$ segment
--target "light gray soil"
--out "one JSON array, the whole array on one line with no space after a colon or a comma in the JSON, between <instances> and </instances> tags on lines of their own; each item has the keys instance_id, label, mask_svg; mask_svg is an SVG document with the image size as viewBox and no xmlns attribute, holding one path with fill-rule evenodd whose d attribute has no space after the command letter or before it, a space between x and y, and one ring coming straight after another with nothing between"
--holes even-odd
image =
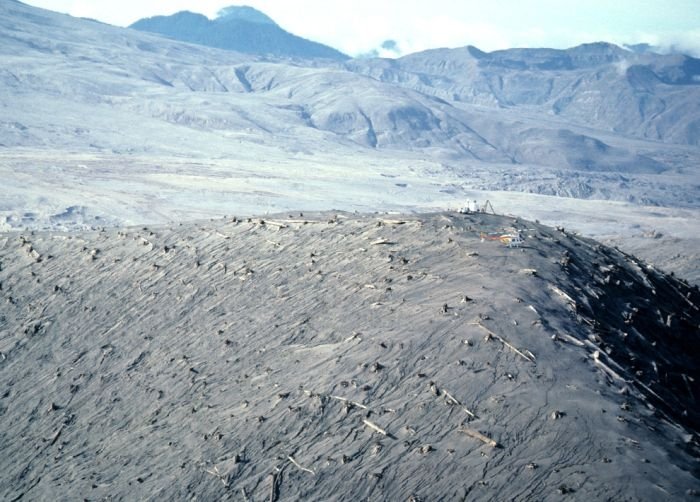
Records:
<instances>
[{"instance_id":1,"label":"light gray soil","mask_svg":"<svg viewBox=\"0 0 700 502\"><path fill-rule=\"evenodd\" d=\"M699 291L623 253L568 233L510 217L448 213L411 216L297 214L240 221L230 218L192 224L73 233L42 232L0 235L0 499L5 500L462 500L690 500L700 490L698 397ZM479 236L521 230L524 246L515 249Z\"/></svg>"}]
</instances>

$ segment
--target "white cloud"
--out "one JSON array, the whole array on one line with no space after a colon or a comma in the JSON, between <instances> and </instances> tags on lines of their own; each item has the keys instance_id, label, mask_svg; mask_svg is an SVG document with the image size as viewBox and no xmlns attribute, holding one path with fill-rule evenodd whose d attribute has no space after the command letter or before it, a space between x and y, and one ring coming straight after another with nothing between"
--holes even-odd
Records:
<instances>
[{"instance_id":1,"label":"white cloud","mask_svg":"<svg viewBox=\"0 0 700 502\"><path fill-rule=\"evenodd\" d=\"M619 61L614 65L616 70L618 74L622 76L626 74L632 63L629 61L625 59Z\"/></svg>"},{"instance_id":2,"label":"white cloud","mask_svg":"<svg viewBox=\"0 0 700 502\"><path fill-rule=\"evenodd\" d=\"M700 57L700 29L688 31L688 32L672 34L661 37L660 46L664 48L674 49L696 57Z\"/></svg>"}]
</instances>

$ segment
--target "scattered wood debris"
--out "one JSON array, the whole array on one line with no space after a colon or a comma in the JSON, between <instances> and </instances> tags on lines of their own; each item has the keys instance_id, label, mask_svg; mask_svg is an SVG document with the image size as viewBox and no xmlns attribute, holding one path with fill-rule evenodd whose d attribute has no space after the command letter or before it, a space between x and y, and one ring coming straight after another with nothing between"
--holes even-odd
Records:
<instances>
[{"instance_id":1,"label":"scattered wood debris","mask_svg":"<svg viewBox=\"0 0 700 502\"><path fill-rule=\"evenodd\" d=\"M389 435L386 430L383 429L378 426L372 422L366 419L363 419L363 422L366 426L382 435L389 437Z\"/></svg>"},{"instance_id":2,"label":"scattered wood debris","mask_svg":"<svg viewBox=\"0 0 700 502\"><path fill-rule=\"evenodd\" d=\"M479 322L480 323L475 323L488 333L488 335L498 340L502 343L507 347L523 358L534 364L536 362L533 354L529 351L527 351L527 354L521 351L515 347L506 340L500 336L490 330Z\"/></svg>"},{"instance_id":3,"label":"scattered wood debris","mask_svg":"<svg viewBox=\"0 0 700 502\"><path fill-rule=\"evenodd\" d=\"M461 427L457 430L475 439L477 439L490 446L494 448L499 448L500 446L498 442L476 430L465 427Z\"/></svg>"},{"instance_id":4,"label":"scattered wood debris","mask_svg":"<svg viewBox=\"0 0 700 502\"><path fill-rule=\"evenodd\" d=\"M330 395L329 397L333 399L341 401L347 403L352 406L367 410L369 408L368 407L362 404L355 401L353 401L343 397L334 395Z\"/></svg>"},{"instance_id":5,"label":"scattered wood debris","mask_svg":"<svg viewBox=\"0 0 700 502\"><path fill-rule=\"evenodd\" d=\"M205 472L211 475L216 477L221 481L224 486L228 488L229 487L229 483L227 479L220 473L217 466L214 466L212 470L205 469Z\"/></svg>"},{"instance_id":6,"label":"scattered wood debris","mask_svg":"<svg viewBox=\"0 0 700 502\"><path fill-rule=\"evenodd\" d=\"M470 418L474 419L478 418L475 413L474 413L465 406L457 399L443 387L442 391L449 402L455 405L460 406L463 410Z\"/></svg>"},{"instance_id":7,"label":"scattered wood debris","mask_svg":"<svg viewBox=\"0 0 700 502\"><path fill-rule=\"evenodd\" d=\"M293 457L293 456L289 455L287 458L294 466L303 471L312 474L310 475L315 475L315 472L312 470L304 467L299 464Z\"/></svg>"}]
</instances>

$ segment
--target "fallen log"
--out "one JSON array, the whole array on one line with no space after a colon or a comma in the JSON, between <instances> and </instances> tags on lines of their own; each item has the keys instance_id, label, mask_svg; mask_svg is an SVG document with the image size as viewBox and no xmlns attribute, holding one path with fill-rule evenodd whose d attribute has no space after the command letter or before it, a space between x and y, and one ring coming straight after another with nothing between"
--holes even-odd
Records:
<instances>
[{"instance_id":1,"label":"fallen log","mask_svg":"<svg viewBox=\"0 0 700 502\"><path fill-rule=\"evenodd\" d=\"M348 399L340 396L330 395L329 397L333 399L348 403L349 404L366 410L368 407L362 404Z\"/></svg>"},{"instance_id":2,"label":"fallen log","mask_svg":"<svg viewBox=\"0 0 700 502\"><path fill-rule=\"evenodd\" d=\"M315 475L314 471L309 469L302 466L290 455L287 458L292 464L302 471L310 473L311 475Z\"/></svg>"},{"instance_id":3,"label":"fallen log","mask_svg":"<svg viewBox=\"0 0 700 502\"><path fill-rule=\"evenodd\" d=\"M481 323L475 323L479 326L484 330L492 337L498 340L514 352L530 362L535 363L535 359L533 354L529 351L526 351L530 354L528 355L518 349L503 338L490 330Z\"/></svg>"},{"instance_id":4,"label":"fallen log","mask_svg":"<svg viewBox=\"0 0 700 502\"><path fill-rule=\"evenodd\" d=\"M461 427L457 430L473 438L481 441L484 443L489 445L494 448L498 448L500 446L498 442L479 432L473 429L468 428L464 427Z\"/></svg>"},{"instance_id":5,"label":"fallen log","mask_svg":"<svg viewBox=\"0 0 700 502\"><path fill-rule=\"evenodd\" d=\"M451 394L446 390L443 387L442 391L449 400L450 400L456 405L460 406L466 414L472 418L476 419L477 417L474 413L467 408L458 400Z\"/></svg>"},{"instance_id":6,"label":"fallen log","mask_svg":"<svg viewBox=\"0 0 700 502\"><path fill-rule=\"evenodd\" d=\"M389 435L386 430L383 429L368 420L364 419L363 418L363 423L370 428L379 433L385 436L389 437Z\"/></svg>"}]
</instances>

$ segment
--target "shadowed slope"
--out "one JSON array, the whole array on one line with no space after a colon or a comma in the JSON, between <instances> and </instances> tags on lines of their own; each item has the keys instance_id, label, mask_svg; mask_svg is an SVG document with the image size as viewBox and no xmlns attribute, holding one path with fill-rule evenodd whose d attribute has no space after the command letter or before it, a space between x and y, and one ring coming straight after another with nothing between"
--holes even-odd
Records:
<instances>
[{"instance_id":1,"label":"shadowed slope","mask_svg":"<svg viewBox=\"0 0 700 502\"><path fill-rule=\"evenodd\" d=\"M136 497L271 500L387 499L560 500L563 494L586 500L682 498L697 488L699 411L693 389L698 377L698 292L629 256L561 231L503 216L444 214L414 217L321 214L246 221L225 220L173 227L136 228L81 234L8 234L0 237L0 389L1 499ZM526 239L523 248L509 248L479 235L519 230Z\"/></svg>"}]
</instances>

